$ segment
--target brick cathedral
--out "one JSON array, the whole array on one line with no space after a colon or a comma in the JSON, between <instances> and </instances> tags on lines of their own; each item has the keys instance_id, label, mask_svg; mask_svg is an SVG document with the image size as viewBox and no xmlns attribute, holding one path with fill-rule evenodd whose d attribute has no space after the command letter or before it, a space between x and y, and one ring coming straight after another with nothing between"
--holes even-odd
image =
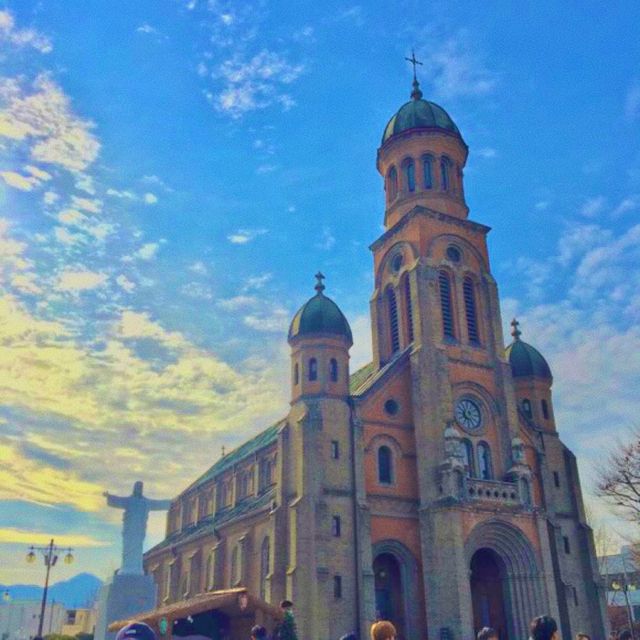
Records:
<instances>
[{"instance_id":1,"label":"brick cathedral","mask_svg":"<svg viewBox=\"0 0 640 640\"><path fill-rule=\"evenodd\" d=\"M313 295L294 316L287 336L291 349L291 403L288 415L222 458L174 499L168 514L166 539L145 554L145 568L156 580L159 605L187 599L199 593L242 585L266 601L293 600L300 638L330 640L355 630L364 638L372 621L379 617L393 621L402 639L467 640L485 624L499 629L501 639L523 640L531 617L547 612L556 618L566 639L581 631L602 639L605 632L605 607L590 528L586 522L575 457L560 439L554 418L551 371L542 354L524 341L514 319L511 343L505 349L496 282L491 275L486 238L490 228L468 218L462 177L469 150L454 122L442 107L424 99L415 77L411 97L386 124L377 156L377 168L383 179L386 202L383 234L372 244L375 284L370 303L374 361L357 371L349 372L350 326L335 302L326 295L321 273Z\"/></svg>"}]
</instances>

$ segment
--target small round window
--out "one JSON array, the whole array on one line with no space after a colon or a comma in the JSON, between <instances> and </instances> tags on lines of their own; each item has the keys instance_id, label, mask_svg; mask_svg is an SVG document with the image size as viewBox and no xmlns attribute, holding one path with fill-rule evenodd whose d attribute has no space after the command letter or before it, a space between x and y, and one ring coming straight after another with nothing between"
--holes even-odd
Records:
<instances>
[{"instance_id":1,"label":"small round window","mask_svg":"<svg viewBox=\"0 0 640 640\"><path fill-rule=\"evenodd\" d=\"M391 261L391 267L394 272L398 272L400 269L403 263L403 257L401 253L399 253L393 257Z\"/></svg>"},{"instance_id":2,"label":"small round window","mask_svg":"<svg viewBox=\"0 0 640 640\"><path fill-rule=\"evenodd\" d=\"M456 263L460 262L461 258L461 252L457 247L453 246L449 246L446 251L446 255L448 259L452 262Z\"/></svg>"},{"instance_id":3,"label":"small round window","mask_svg":"<svg viewBox=\"0 0 640 640\"><path fill-rule=\"evenodd\" d=\"M384 409L387 414L392 415L396 415L399 410L399 406L398 402L394 399L388 399L384 405Z\"/></svg>"}]
</instances>

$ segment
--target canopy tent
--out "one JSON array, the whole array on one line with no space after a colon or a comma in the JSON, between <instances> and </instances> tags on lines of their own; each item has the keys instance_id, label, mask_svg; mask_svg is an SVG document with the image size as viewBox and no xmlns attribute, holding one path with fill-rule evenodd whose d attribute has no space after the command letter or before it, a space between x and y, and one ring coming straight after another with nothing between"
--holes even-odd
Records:
<instances>
[{"instance_id":1,"label":"canopy tent","mask_svg":"<svg viewBox=\"0 0 640 640\"><path fill-rule=\"evenodd\" d=\"M185 640L205 640L209 638L213 640L244 640L250 637L251 627L256 624L264 625L270 632L283 617L280 610L266 602L249 594L246 588L236 588L202 594L148 611L135 616L135 621L145 623L152 627L160 640L171 640L176 637ZM118 631L133 620L128 619L113 622L109 626L109 631Z\"/></svg>"}]
</instances>

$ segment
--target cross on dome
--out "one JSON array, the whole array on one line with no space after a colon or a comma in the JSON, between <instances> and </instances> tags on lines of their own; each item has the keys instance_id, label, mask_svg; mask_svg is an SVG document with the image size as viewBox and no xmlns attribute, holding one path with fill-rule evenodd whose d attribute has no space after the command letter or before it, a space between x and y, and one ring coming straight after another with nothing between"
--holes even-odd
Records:
<instances>
[{"instance_id":1,"label":"cross on dome","mask_svg":"<svg viewBox=\"0 0 640 640\"><path fill-rule=\"evenodd\" d=\"M519 340L522 332L519 329L519 321L514 317L510 323L513 328L511 332L512 337L513 336L514 340Z\"/></svg>"},{"instance_id":2,"label":"cross on dome","mask_svg":"<svg viewBox=\"0 0 640 640\"><path fill-rule=\"evenodd\" d=\"M325 277L320 271L314 276L317 280L317 282L314 288L318 293L319 296L325 288L325 284L324 286L323 281Z\"/></svg>"},{"instance_id":3,"label":"cross on dome","mask_svg":"<svg viewBox=\"0 0 640 640\"><path fill-rule=\"evenodd\" d=\"M410 97L414 100L418 100L422 98L423 94L419 87L419 84L417 80L416 69L417 64L421 66L424 64L415 58L415 51L416 50L412 49L412 54L411 58L405 57L405 60L409 62L413 65L413 89Z\"/></svg>"}]
</instances>

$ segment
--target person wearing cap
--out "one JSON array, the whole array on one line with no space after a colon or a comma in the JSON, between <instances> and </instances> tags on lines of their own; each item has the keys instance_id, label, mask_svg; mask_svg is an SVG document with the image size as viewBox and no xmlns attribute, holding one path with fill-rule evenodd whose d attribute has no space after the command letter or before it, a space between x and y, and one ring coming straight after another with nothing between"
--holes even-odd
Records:
<instances>
[{"instance_id":1,"label":"person wearing cap","mask_svg":"<svg viewBox=\"0 0 640 640\"><path fill-rule=\"evenodd\" d=\"M141 622L131 622L119 630L114 640L157 640L156 635L152 628L146 624Z\"/></svg>"}]
</instances>

